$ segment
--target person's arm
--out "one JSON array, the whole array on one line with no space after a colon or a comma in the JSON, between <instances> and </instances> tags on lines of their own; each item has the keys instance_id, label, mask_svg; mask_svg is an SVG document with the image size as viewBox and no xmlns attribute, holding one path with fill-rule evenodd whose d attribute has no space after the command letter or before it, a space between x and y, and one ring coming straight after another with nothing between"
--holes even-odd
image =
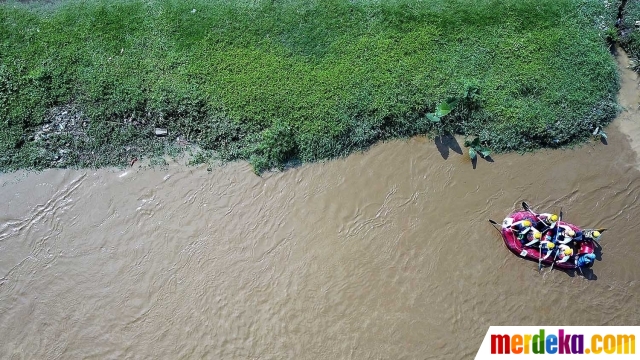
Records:
<instances>
[{"instance_id":1,"label":"person's arm","mask_svg":"<svg viewBox=\"0 0 640 360\"><path fill-rule=\"evenodd\" d=\"M558 241L558 243L562 245L567 244L573 240L571 237L565 236L564 239L566 240Z\"/></svg>"},{"instance_id":2,"label":"person's arm","mask_svg":"<svg viewBox=\"0 0 640 360\"><path fill-rule=\"evenodd\" d=\"M534 237L534 239L525 244L525 246L532 246L539 241L539 239L535 239Z\"/></svg>"},{"instance_id":3,"label":"person's arm","mask_svg":"<svg viewBox=\"0 0 640 360\"><path fill-rule=\"evenodd\" d=\"M570 257L571 256L564 256L564 258L560 260L559 260L555 263L564 263L568 261Z\"/></svg>"}]
</instances>

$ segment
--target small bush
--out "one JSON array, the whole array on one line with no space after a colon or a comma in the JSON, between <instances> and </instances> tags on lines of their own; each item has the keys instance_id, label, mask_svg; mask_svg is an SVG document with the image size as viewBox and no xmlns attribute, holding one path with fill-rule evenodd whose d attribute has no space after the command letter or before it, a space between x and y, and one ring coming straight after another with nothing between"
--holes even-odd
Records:
<instances>
[{"instance_id":1,"label":"small bush","mask_svg":"<svg viewBox=\"0 0 640 360\"><path fill-rule=\"evenodd\" d=\"M266 170L274 168L282 169L285 163L293 158L297 153L297 148L292 126L285 123L277 123L271 127L266 129L261 133L256 145L250 152L249 161L252 165L256 173L260 173Z\"/></svg>"}]
</instances>

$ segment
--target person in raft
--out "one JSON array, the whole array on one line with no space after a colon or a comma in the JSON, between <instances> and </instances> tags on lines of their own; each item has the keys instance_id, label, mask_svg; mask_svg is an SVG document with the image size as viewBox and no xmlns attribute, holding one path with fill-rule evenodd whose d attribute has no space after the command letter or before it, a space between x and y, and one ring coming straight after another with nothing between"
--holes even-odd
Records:
<instances>
[{"instance_id":1,"label":"person in raft","mask_svg":"<svg viewBox=\"0 0 640 360\"><path fill-rule=\"evenodd\" d=\"M510 228L517 236L518 240L522 240L527 232L531 229L532 225L531 221L527 219L526 219L513 223L510 227Z\"/></svg>"},{"instance_id":2,"label":"person in raft","mask_svg":"<svg viewBox=\"0 0 640 360\"><path fill-rule=\"evenodd\" d=\"M548 258L554 253L555 245L553 242L549 241L541 241L540 245L541 257L543 253L544 254L546 255L542 258L542 260L546 260Z\"/></svg>"},{"instance_id":3,"label":"person in raft","mask_svg":"<svg viewBox=\"0 0 640 360\"><path fill-rule=\"evenodd\" d=\"M564 225L560 225L556 228L557 227L550 228L543 233L542 239L548 241L552 241L557 244L567 244L571 242L576 234L575 231L568 226Z\"/></svg>"},{"instance_id":4,"label":"person in raft","mask_svg":"<svg viewBox=\"0 0 640 360\"><path fill-rule=\"evenodd\" d=\"M558 216L556 214L546 213L541 213L536 216L536 219L541 227L539 230L543 231L545 227L546 228L554 228L558 220Z\"/></svg>"},{"instance_id":5,"label":"person in raft","mask_svg":"<svg viewBox=\"0 0 640 360\"><path fill-rule=\"evenodd\" d=\"M599 231L595 230L591 231L586 231L581 235L583 235L582 238L584 240L589 240L598 241L601 235L601 234Z\"/></svg>"},{"instance_id":6,"label":"person in raft","mask_svg":"<svg viewBox=\"0 0 640 360\"><path fill-rule=\"evenodd\" d=\"M543 232L542 239L545 241L550 241L556 243L556 229L555 227L547 229L544 233Z\"/></svg>"},{"instance_id":7,"label":"person in raft","mask_svg":"<svg viewBox=\"0 0 640 360\"><path fill-rule=\"evenodd\" d=\"M576 261L576 265L579 267L585 267L590 265L593 264L596 258L596 255L592 253L588 253L588 254L579 255Z\"/></svg>"},{"instance_id":8,"label":"person in raft","mask_svg":"<svg viewBox=\"0 0 640 360\"><path fill-rule=\"evenodd\" d=\"M559 264L567 262L571 258L573 254L573 250L570 246L563 244L558 246L558 252L559 250L558 258L560 259L555 262Z\"/></svg>"},{"instance_id":9,"label":"person in raft","mask_svg":"<svg viewBox=\"0 0 640 360\"><path fill-rule=\"evenodd\" d=\"M576 235L575 231L568 226L564 225L559 225L558 228L559 233L556 242L559 244L567 244L571 242L574 238Z\"/></svg>"},{"instance_id":10,"label":"person in raft","mask_svg":"<svg viewBox=\"0 0 640 360\"><path fill-rule=\"evenodd\" d=\"M535 246L536 243L539 242L542 237L542 233L535 228L536 227L531 227L530 232L529 230L526 234L526 244L524 238L520 240L522 242L524 246L531 247Z\"/></svg>"},{"instance_id":11,"label":"person in raft","mask_svg":"<svg viewBox=\"0 0 640 360\"><path fill-rule=\"evenodd\" d=\"M580 244L584 241L598 241L601 235L600 231L594 230L587 230L583 232L579 230L575 232L575 236L573 236L573 240L579 245Z\"/></svg>"}]
</instances>

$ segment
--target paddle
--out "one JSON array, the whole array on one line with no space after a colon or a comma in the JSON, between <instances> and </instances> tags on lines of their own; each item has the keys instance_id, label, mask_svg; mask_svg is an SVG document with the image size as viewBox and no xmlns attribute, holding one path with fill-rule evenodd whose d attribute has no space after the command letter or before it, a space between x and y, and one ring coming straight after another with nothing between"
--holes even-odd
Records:
<instances>
[{"instance_id":1,"label":"paddle","mask_svg":"<svg viewBox=\"0 0 640 360\"><path fill-rule=\"evenodd\" d=\"M539 273L542 269L542 241L540 241L539 250L539 260L538 267ZM531 210L530 206L524 201L521 204L524 210L530 212L536 218L537 218L537 214Z\"/></svg>"},{"instance_id":2,"label":"paddle","mask_svg":"<svg viewBox=\"0 0 640 360\"><path fill-rule=\"evenodd\" d=\"M534 220L537 221L538 221L538 216L535 212L531 210L530 206L525 202L523 200L522 204L521 204L524 210L529 212L534 216ZM542 230L541 232L543 233L549 229L545 226Z\"/></svg>"},{"instance_id":3,"label":"paddle","mask_svg":"<svg viewBox=\"0 0 640 360\"><path fill-rule=\"evenodd\" d=\"M557 241L557 240L559 232L559 223L562 219L563 215L562 209L561 209L559 218L557 222L556 223L556 232L554 242L555 244ZM556 249L556 251L549 273L552 271L556 261L559 251L559 249Z\"/></svg>"},{"instance_id":4,"label":"paddle","mask_svg":"<svg viewBox=\"0 0 640 360\"><path fill-rule=\"evenodd\" d=\"M542 241L540 241L539 252L539 256L538 271L541 272L542 268Z\"/></svg>"},{"instance_id":5,"label":"paddle","mask_svg":"<svg viewBox=\"0 0 640 360\"><path fill-rule=\"evenodd\" d=\"M502 234L500 230L494 226L497 226L495 225L500 226L500 224L499 224L495 221L491 219L487 220L493 225L494 225L493 227L501 234Z\"/></svg>"},{"instance_id":6,"label":"paddle","mask_svg":"<svg viewBox=\"0 0 640 360\"><path fill-rule=\"evenodd\" d=\"M535 212L532 211L530 207L527 203L523 201L522 204L523 209L533 214L534 215L536 215Z\"/></svg>"},{"instance_id":7,"label":"paddle","mask_svg":"<svg viewBox=\"0 0 640 360\"><path fill-rule=\"evenodd\" d=\"M499 224L495 221L490 219L488 220L493 226L494 224L494 227L502 236L502 232L496 227L495 226L499 226L501 224ZM528 253L526 249L524 249L520 252L520 256L525 257L526 257Z\"/></svg>"},{"instance_id":8,"label":"paddle","mask_svg":"<svg viewBox=\"0 0 640 360\"><path fill-rule=\"evenodd\" d=\"M530 206L525 202L523 200L522 204L521 204L524 210L532 214L534 218L534 221L538 221L538 216L535 212L531 210Z\"/></svg>"}]
</instances>

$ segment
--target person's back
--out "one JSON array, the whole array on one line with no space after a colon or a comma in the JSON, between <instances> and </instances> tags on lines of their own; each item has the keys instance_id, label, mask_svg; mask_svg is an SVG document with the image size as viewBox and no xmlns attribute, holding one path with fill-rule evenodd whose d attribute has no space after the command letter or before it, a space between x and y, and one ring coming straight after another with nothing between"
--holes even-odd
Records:
<instances>
[{"instance_id":1,"label":"person's back","mask_svg":"<svg viewBox=\"0 0 640 360\"><path fill-rule=\"evenodd\" d=\"M596 255L592 253L588 253L590 254L584 254L579 256L575 264L579 267L585 267L591 265L595 261L596 257Z\"/></svg>"},{"instance_id":2,"label":"person's back","mask_svg":"<svg viewBox=\"0 0 640 360\"><path fill-rule=\"evenodd\" d=\"M545 241L541 241L540 246L541 257L544 253L545 256L541 259L545 260L551 256L554 253L555 245L552 241L543 240Z\"/></svg>"},{"instance_id":3,"label":"person's back","mask_svg":"<svg viewBox=\"0 0 640 360\"><path fill-rule=\"evenodd\" d=\"M575 236L573 238L574 241L576 241L576 243L580 243L586 240L583 235L583 234L582 230L579 230L575 232Z\"/></svg>"}]
</instances>

